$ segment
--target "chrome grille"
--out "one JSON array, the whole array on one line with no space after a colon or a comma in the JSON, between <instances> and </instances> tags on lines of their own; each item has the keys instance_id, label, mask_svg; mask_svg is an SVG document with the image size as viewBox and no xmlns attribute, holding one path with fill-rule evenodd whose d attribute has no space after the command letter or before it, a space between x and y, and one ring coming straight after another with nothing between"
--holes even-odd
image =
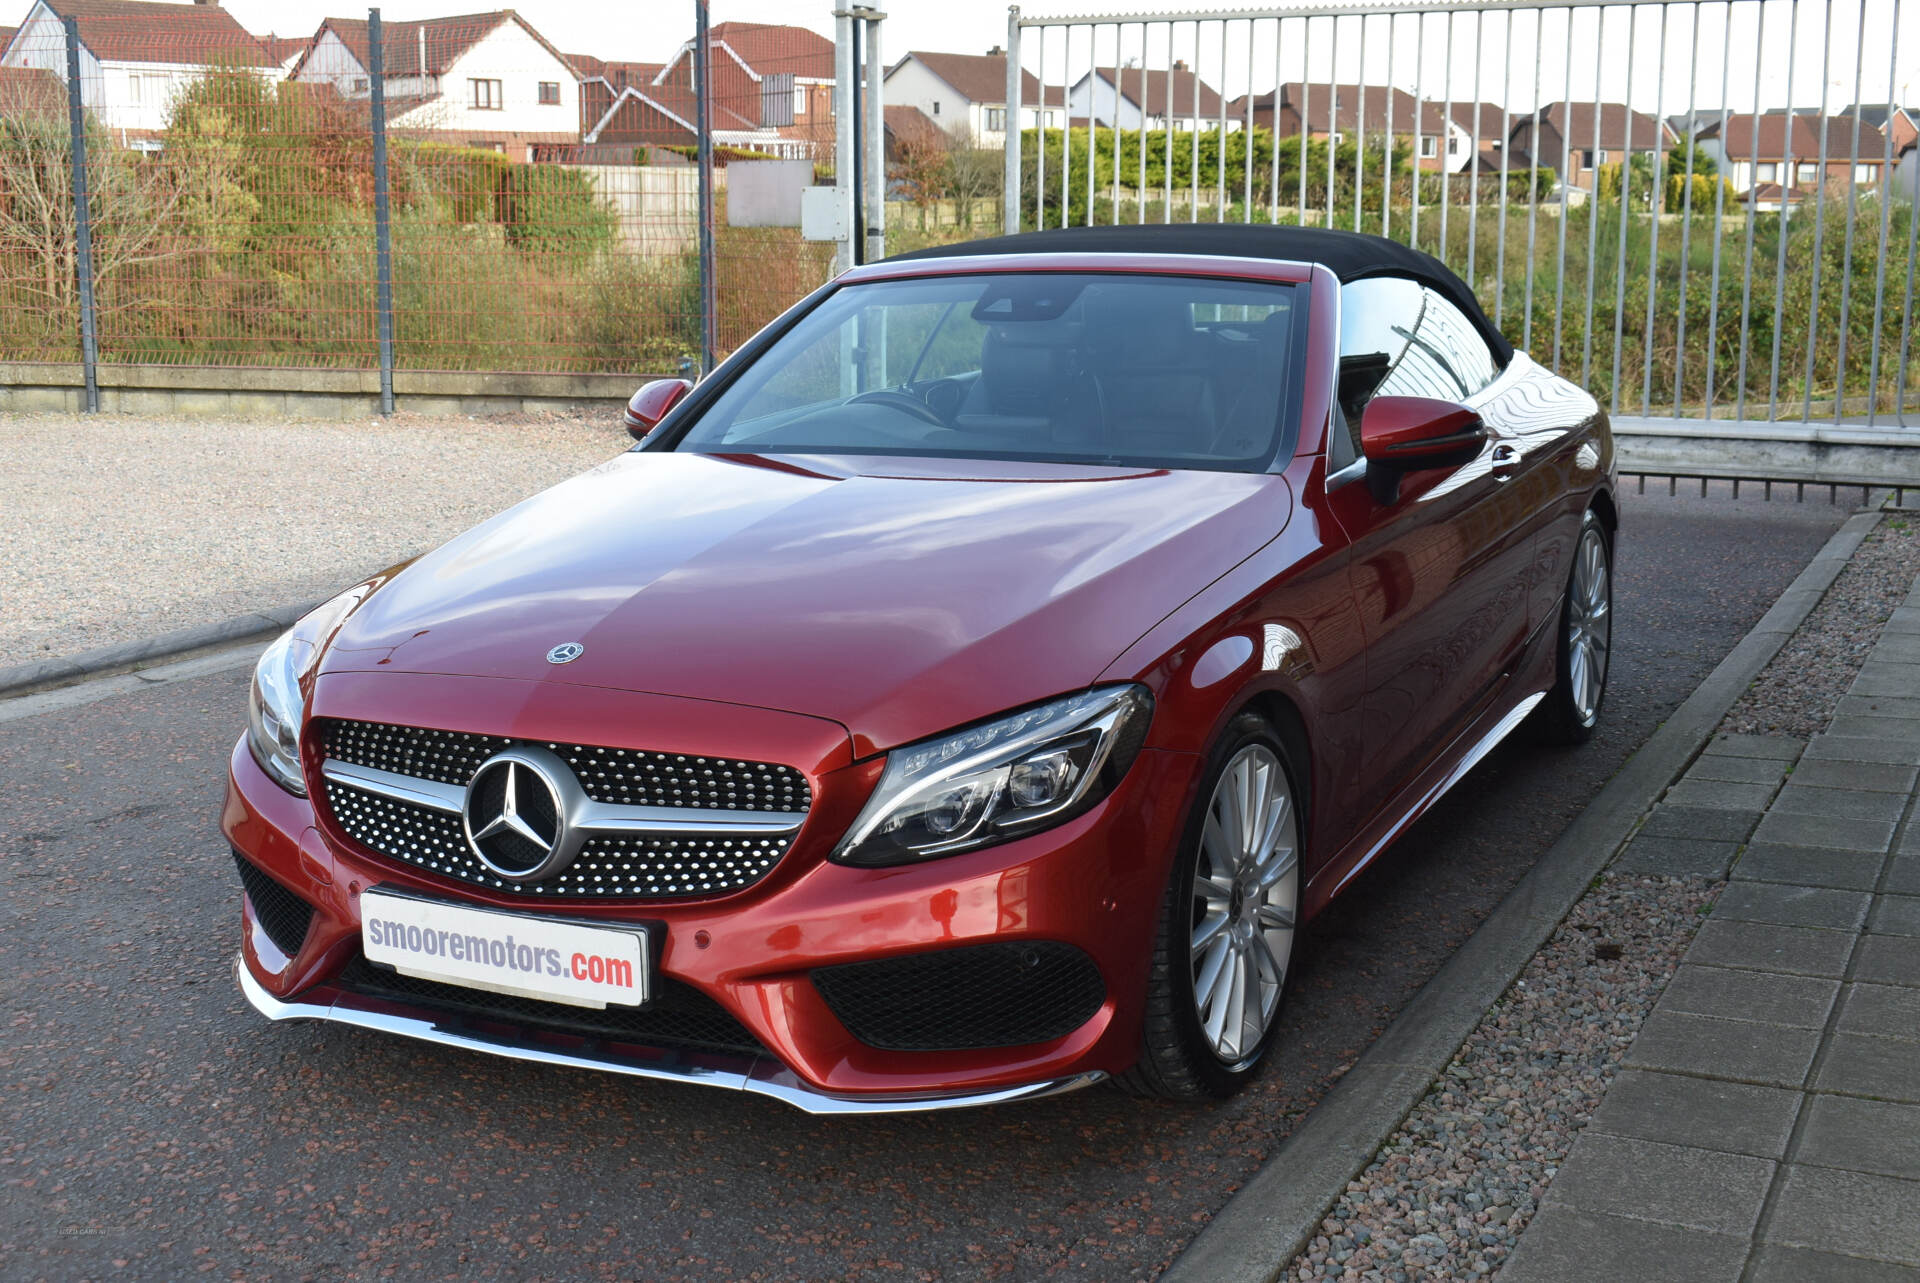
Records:
<instances>
[{"instance_id":1,"label":"chrome grille","mask_svg":"<svg viewBox=\"0 0 1920 1283\"><path fill-rule=\"evenodd\" d=\"M510 883L498 877L474 856L458 813L408 801L330 777L322 785L327 804L346 835L372 851L433 874L511 894L536 898L681 897L723 894L749 886L769 873L789 848L795 835L717 831L602 834L589 838L572 864L539 883ZM787 766L584 746L541 744L567 762L594 801L697 810L756 810L804 814L811 800L804 774ZM519 740L337 720L325 723L321 736L328 758L462 789L482 761Z\"/></svg>"},{"instance_id":2,"label":"chrome grille","mask_svg":"<svg viewBox=\"0 0 1920 1283\"><path fill-rule=\"evenodd\" d=\"M324 724L323 741L326 757L371 768L463 787L486 758L513 744L540 744L565 760L590 798L607 804L697 807L805 813L810 807L810 791L803 773L785 765L636 750L524 740L329 718Z\"/></svg>"}]
</instances>

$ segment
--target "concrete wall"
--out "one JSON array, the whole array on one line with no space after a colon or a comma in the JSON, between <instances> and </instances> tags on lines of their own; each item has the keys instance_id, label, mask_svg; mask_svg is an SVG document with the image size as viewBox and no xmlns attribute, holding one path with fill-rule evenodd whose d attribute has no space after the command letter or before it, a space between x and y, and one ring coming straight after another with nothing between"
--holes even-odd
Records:
<instances>
[{"instance_id":1,"label":"concrete wall","mask_svg":"<svg viewBox=\"0 0 1920 1283\"><path fill-rule=\"evenodd\" d=\"M593 184L597 198L615 214L621 246L651 259L696 251L698 231L698 169L691 165L581 165L572 167L584 173ZM716 169L716 190L721 189L725 169Z\"/></svg>"},{"instance_id":2,"label":"concrete wall","mask_svg":"<svg viewBox=\"0 0 1920 1283\"><path fill-rule=\"evenodd\" d=\"M370 417L378 413L379 376L375 371L109 365L98 368L103 413L275 419L335 420ZM396 409L403 412L438 415L511 414L583 410L617 413L638 386L657 375L446 373L395 372ZM0 363L0 412L80 412L83 404L83 373L79 364Z\"/></svg>"}]
</instances>

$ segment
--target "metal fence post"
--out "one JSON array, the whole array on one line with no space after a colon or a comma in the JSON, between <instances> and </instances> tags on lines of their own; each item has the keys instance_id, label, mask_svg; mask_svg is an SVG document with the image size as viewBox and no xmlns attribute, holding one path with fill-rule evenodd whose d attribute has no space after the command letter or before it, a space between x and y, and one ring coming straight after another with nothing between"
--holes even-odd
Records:
<instances>
[{"instance_id":1,"label":"metal fence post","mask_svg":"<svg viewBox=\"0 0 1920 1283\"><path fill-rule=\"evenodd\" d=\"M64 21L70 136L71 183L74 206L76 245L76 281L79 298L85 411L98 412L100 405L97 371L97 341L86 148L85 117L82 96L77 19L68 16Z\"/></svg>"},{"instance_id":2,"label":"metal fence post","mask_svg":"<svg viewBox=\"0 0 1920 1283\"><path fill-rule=\"evenodd\" d=\"M382 14L377 6L368 10L369 74L374 183L377 291L377 314L380 386L380 414L394 414L394 341L389 176L384 83Z\"/></svg>"},{"instance_id":3,"label":"metal fence post","mask_svg":"<svg viewBox=\"0 0 1920 1283\"><path fill-rule=\"evenodd\" d=\"M834 89L835 145L835 180L836 202L840 207L841 236L836 253L834 269L837 274L855 266L855 235L858 192L855 183L854 79L857 73L854 55L853 14L850 9L840 8L833 11L836 22L836 71Z\"/></svg>"},{"instance_id":4,"label":"metal fence post","mask_svg":"<svg viewBox=\"0 0 1920 1283\"><path fill-rule=\"evenodd\" d=\"M863 121L864 135L866 204L864 261L875 262L886 257L885 229L887 176L885 158L884 91L885 68L881 51L881 28L885 13L875 9L866 9L864 15L867 77Z\"/></svg>"},{"instance_id":5,"label":"metal fence post","mask_svg":"<svg viewBox=\"0 0 1920 1283\"><path fill-rule=\"evenodd\" d=\"M1009 234L1017 233L1020 229L1022 127L1021 123L1022 91L1019 6L1009 6L1006 51L1006 114L1004 135L1003 204L1003 230ZM1045 89L1036 110L1036 138L1044 147Z\"/></svg>"},{"instance_id":6,"label":"metal fence post","mask_svg":"<svg viewBox=\"0 0 1920 1283\"><path fill-rule=\"evenodd\" d=\"M701 372L703 376L714 369L717 343L717 293L713 159L711 129L711 53L709 27L709 6L706 0L696 0L696 22L694 62L699 180L699 269L702 324Z\"/></svg>"}]
</instances>

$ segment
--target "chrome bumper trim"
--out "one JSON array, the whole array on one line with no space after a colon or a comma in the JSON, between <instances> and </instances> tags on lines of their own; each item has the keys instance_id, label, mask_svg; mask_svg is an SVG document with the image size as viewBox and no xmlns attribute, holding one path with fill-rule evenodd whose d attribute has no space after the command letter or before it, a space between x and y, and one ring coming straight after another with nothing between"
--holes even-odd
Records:
<instances>
[{"instance_id":1,"label":"chrome bumper trim","mask_svg":"<svg viewBox=\"0 0 1920 1283\"><path fill-rule=\"evenodd\" d=\"M409 1015L382 1009L401 1005L340 993L330 1002L283 1001L270 994L252 975L242 955L235 955L235 980L249 1004L260 1014L273 1021L328 1021L535 1063L612 1072L635 1077L717 1087L763 1095L816 1115L888 1114L944 1110L1035 1099L1076 1090L1105 1080L1106 1073L1097 1071L1012 1087L943 1095L859 1097L833 1095L810 1088L777 1060L700 1053L681 1056L672 1064L655 1064L627 1058L608 1050L562 1050L528 1045L474 1031L445 1027L426 1014Z\"/></svg>"}]
</instances>

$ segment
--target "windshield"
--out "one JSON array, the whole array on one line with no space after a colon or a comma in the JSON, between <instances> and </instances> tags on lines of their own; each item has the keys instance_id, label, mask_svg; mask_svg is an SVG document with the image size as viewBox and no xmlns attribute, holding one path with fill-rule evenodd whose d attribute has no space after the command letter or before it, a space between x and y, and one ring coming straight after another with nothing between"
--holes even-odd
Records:
<instances>
[{"instance_id":1,"label":"windshield","mask_svg":"<svg viewBox=\"0 0 1920 1283\"><path fill-rule=\"evenodd\" d=\"M977 275L859 284L838 291L786 333L714 401L673 447L683 451L749 453L881 453L1257 471L1266 468L1284 443L1301 286L1168 276L1034 273Z\"/></svg>"}]
</instances>

